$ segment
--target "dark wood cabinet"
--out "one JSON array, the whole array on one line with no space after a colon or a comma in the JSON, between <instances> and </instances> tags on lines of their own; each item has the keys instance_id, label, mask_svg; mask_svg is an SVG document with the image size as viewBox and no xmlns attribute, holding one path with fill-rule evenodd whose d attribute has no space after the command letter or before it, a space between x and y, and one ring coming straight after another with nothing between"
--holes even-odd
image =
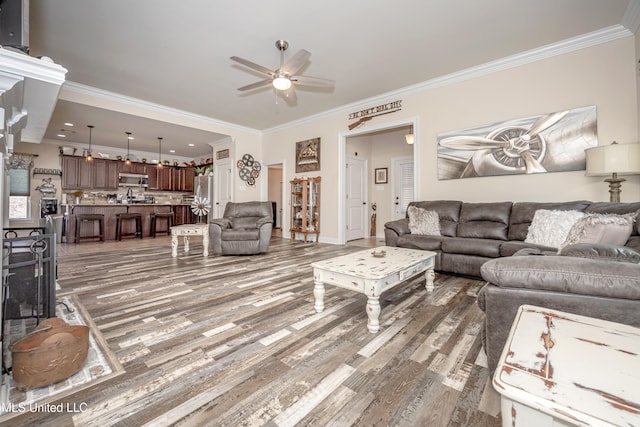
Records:
<instances>
[{"instance_id":1,"label":"dark wood cabinet","mask_svg":"<svg viewBox=\"0 0 640 427\"><path fill-rule=\"evenodd\" d=\"M159 190L159 176L158 178L159 172L157 166L149 166L147 171L148 179L148 189L151 190Z\"/></svg>"},{"instance_id":2,"label":"dark wood cabinet","mask_svg":"<svg viewBox=\"0 0 640 427\"><path fill-rule=\"evenodd\" d=\"M172 181L173 167L165 166L158 169L158 190L172 191Z\"/></svg>"},{"instance_id":3,"label":"dark wood cabinet","mask_svg":"<svg viewBox=\"0 0 640 427\"><path fill-rule=\"evenodd\" d=\"M134 162L128 165L124 162L119 160L95 159L88 161L83 157L77 156L62 156L62 190L90 189L107 190L118 190L119 173L143 174L148 176L148 189L159 191L173 191L192 192L194 188L194 180L196 173L194 169L189 167L182 167L164 166L160 168L155 164L138 163Z\"/></svg>"},{"instance_id":4,"label":"dark wood cabinet","mask_svg":"<svg viewBox=\"0 0 640 427\"><path fill-rule=\"evenodd\" d=\"M93 162L87 161L84 157L74 156L62 156L62 189L88 189L92 188L93 166Z\"/></svg>"},{"instance_id":5,"label":"dark wood cabinet","mask_svg":"<svg viewBox=\"0 0 640 427\"><path fill-rule=\"evenodd\" d=\"M173 175L175 180L174 182L173 189L176 191L180 191L191 192L194 190L194 186L195 170L191 168L176 167Z\"/></svg>"},{"instance_id":6,"label":"dark wood cabinet","mask_svg":"<svg viewBox=\"0 0 640 427\"><path fill-rule=\"evenodd\" d=\"M93 159L93 188L99 189L118 190L118 165L116 161L104 159Z\"/></svg>"},{"instance_id":7,"label":"dark wood cabinet","mask_svg":"<svg viewBox=\"0 0 640 427\"><path fill-rule=\"evenodd\" d=\"M118 169L120 173L145 174L147 174L147 167L153 167L145 163L131 162L128 166L125 161L120 161Z\"/></svg>"}]
</instances>

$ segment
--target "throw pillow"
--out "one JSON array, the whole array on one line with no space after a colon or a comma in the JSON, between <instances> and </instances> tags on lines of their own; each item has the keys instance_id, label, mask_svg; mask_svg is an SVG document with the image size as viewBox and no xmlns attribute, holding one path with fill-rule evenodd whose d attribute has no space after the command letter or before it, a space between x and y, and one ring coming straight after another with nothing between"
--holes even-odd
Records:
<instances>
[{"instance_id":1,"label":"throw pillow","mask_svg":"<svg viewBox=\"0 0 640 427\"><path fill-rule=\"evenodd\" d=\"M586 214L582 212L571 210L564 211L539 209L535 213L531 224L529 227L525 242L557 248L564 242L572 226L581 218Z\"/></svg>"},{"instance_id":2,"label":"throw pillow","mask_svg":"<svg viewBox=\"0 0 640 427\"><path fill-rule=\"evenodd\" d=\"M597 214L595 213L586 215L574 224L568 234L566 240L559 246L560 250L566 246L578 243L601 243L619 246L623 246L627 241L632 233L634 222L636 218L636 213L632 213L623 215L607 214Z\"/></svg>"},{"instance_id":3,"label":"throw pillow","mask_svg":"<svg viewBox=\"0 0 640 427\"><path fill-rule=\"evenodd\" d=\"M435 211L428 210L413 206L409 206L408 209L409 223L409 227L411 234L434 235L439 236L441 235L439 219L439 214Z\"/></svg>"}]
</instances>

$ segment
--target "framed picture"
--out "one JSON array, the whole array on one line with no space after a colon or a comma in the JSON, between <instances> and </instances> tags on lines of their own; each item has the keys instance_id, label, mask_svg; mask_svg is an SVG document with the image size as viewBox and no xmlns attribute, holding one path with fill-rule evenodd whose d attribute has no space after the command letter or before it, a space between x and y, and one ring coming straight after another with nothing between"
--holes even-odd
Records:
<instances>
[{"instance_id":1,"label":"framed picture","mask_svg":"<svg viewBox=\"0 0 640 427\"><path fill-rule=\"evenodd\" d=\"M386 168L376 168L375 171L375 184L384 184L388 183L388 169Z\"/></svg>"},{"instance_id":2,"label":"framed picture","mask_svg":"<svg viewBox=\"0 0 640 427\"><path fill-rule=\"evenodd\" d=\"M596 106L583 107L493 123L477 127L441 133L437 135L438 143L437 153L438 159L438 179L443 180L478 177L574 171L586 170L586 159L585 150L598 145Z\"/></svg>"},{"instance_id":3,"label":"framed picture","mask_svg":"<svg viewBox=\"0 0 640 427\"><path fill-rule=\"evenodd\" d=\"M303 141L296 142L296 173L315 171L320 171L320 138L314 138Z\"/></svg>"}]
</instances>

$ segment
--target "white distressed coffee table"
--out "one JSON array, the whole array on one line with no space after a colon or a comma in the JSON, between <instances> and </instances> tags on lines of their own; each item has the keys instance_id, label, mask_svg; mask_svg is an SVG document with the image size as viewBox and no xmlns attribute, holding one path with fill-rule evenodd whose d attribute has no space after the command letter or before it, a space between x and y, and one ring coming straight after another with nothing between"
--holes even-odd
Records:
<instances>
[{"instance_id":1,"label":"white distressed coffee table","mask_svg":"<svg viewBox=\"0 0 640 427\"><path fill-rule=\"evenodd\" d=\"M183 236L184 246L184 252L189 253L189 241L190 237L195 235L202 236L203 252L203 256L208 256L209 240L209 229L208 224L185 224L183 225L175 226L171 227L171 239L172 257L177 257L178 251L178 240L179 236Z\"/></svg>"},{"instance_id":2,"label":"white distressed coffee table","mask_svg":"<svg viewBox=\"0 0 640 427\"><path fill-rule=\"evenodd\" d=\"M494 388L501 394L502 425L512 427L577 426L640 426L640 328L539 307L522 305L517 313L493 379Z\"/></svg>"},{"instance_id":3,"label":"white distressed coffee table","mask_svg":"<svg viewBox=\"0 0 640 427\"><path fill-rule=\"evenodd\" d=\"M434 288L434 278L435 252L384 246L375 248L376 251L385 251L386 255L379 258L372 255L374 248L326 260L313 263L315 308L316 312L322 312L324 307L325 283L367 295L366 312L368 317L367 328L372 333L378 332L380 327L379 322L380 307L379 298L383 292L425 271L426 289L431 292Z\"/></svg>"}]
</instances>

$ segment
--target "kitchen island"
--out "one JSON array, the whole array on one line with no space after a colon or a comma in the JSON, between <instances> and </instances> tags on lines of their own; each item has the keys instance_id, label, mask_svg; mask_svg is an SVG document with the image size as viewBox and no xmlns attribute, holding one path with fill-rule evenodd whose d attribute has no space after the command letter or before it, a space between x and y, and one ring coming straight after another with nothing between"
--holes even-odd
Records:
<instances>
[{"instance_id":1,"label":"kitchen island","mask_svg":"<svg viewBox=\"0 0 640 427\"><path fill-rule=\"evenodd\" d=\"M104 214L104 240L116 240L116 215L120 213L139 213L142 217L142 227L143 237L151 237L150 222L150 215L154 213L173 213L173 225L192 224L197 222L197 217L190 210L190 204L160 204L138 203L126 204L122 203L84 204L61 204L64 218L62 242L71 243L75 241L75 219L77 214ZM97 235L97 224L91 223L80 223L82 235ZM123 227L123 233L133 232L135 227L133 223L125 223ZM95 230L90 229L95 226Z\"/></svg>"}]
</instances>

